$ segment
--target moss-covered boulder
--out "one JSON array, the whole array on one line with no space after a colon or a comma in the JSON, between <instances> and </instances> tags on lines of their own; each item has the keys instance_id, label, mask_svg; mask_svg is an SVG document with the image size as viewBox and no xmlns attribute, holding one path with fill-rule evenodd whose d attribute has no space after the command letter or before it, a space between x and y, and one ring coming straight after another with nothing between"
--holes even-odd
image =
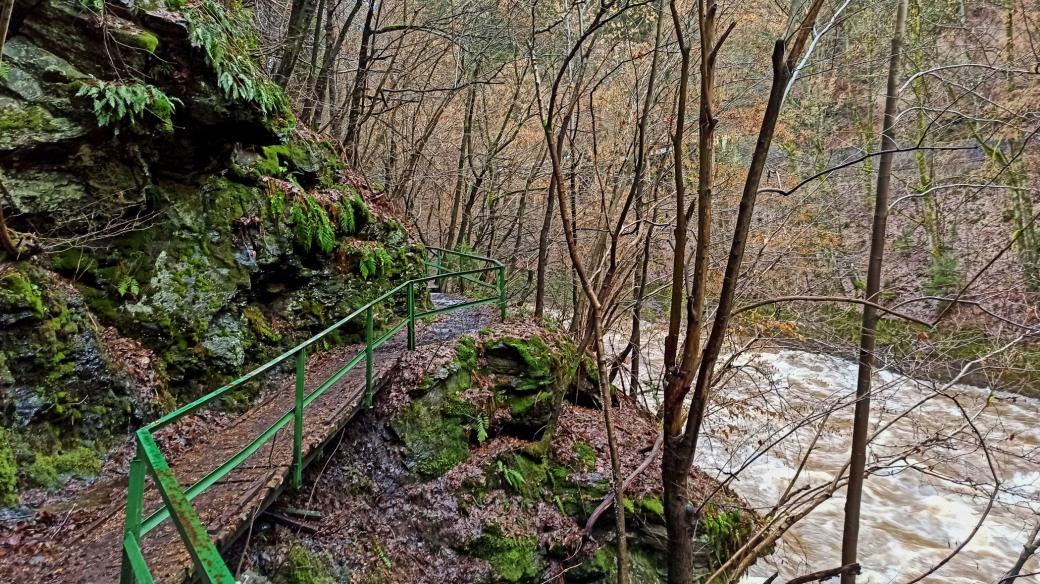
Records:
<instances>
[{"instance_id":1,"label":"moss-covered boulder","mask_svg":"<svg viewBox=\"0 0 1040 584\"><path fill-rule=\"evenodd\" d=\"M573 344L561 336L543 330L513 324L508 332L488 331L458 343L455 362L426 376L411 392L413 399L388 422L405 449L404 460L420 481L440 480L459 485L455 493L457 509L479 525L455 544L459 551L488 562L493 582L538 583L565 568L562 582L605 583L616 581L611 509L601 516L592 533L596 545L577 545L573 533L579 531L611 490L607 446L587 359L580 359ZM649 473L631 488L622 504L627 517L632 581L651 584L666 581L666 534L659 478ZM729 491L722 489L711 503L704 506L695 549L697 571L709 571L738 549L756 520ZM618 412L624 468L636 468L656 436L656 422L634 402L610 404L626 410ZM711 485L702 476L696 484Z\"/></svg>"}]
</instances>

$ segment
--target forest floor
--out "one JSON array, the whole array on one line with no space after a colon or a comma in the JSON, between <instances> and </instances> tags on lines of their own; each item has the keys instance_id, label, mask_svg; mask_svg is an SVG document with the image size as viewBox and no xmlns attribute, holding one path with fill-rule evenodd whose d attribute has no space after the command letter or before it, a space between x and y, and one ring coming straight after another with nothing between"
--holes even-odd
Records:
<instances>
[{"instance_id":1,"label":"forest floor","mask_svg":"<svg viewBox=\"0 0 1040 584\"><path fill-rule=\"evenodd\" d=\"M30 505L38 510L29 517L9 519L0 525L0 581L25 583L46 582L91 583L117 581L120 567L128 463L135 447L130 439L112 452L100 476L91 482L74 482L60 492L39 495ZM204 412L188 416L157 432L156 440L183 487L192 484L234 454L293 407L293 379L289 376L260 397L248 411L235 417L224 413ZM195 499L193 504L218 545L233 540L252 518L282 490L291 469L292 447L291 427L285 428L237 469ZM365 372L362 362L306 409L304 454L323 447L363 405ZM191 561L170 521L165 521L143 538L142 548L157 582L181 581ZM496 319L494 308L485 306L451 313L417 327L418 354L426 353L428 346L438 345L486 327ZM310 356L307 365L308 391L312 390L364 348L348 345ZM402 356L408 354L403 331L377 350L376 375L380 385L387 374L396 370ZM145 517L160 506L159 498L149 479L146 484Z\"/></svg>"}]
</instances>

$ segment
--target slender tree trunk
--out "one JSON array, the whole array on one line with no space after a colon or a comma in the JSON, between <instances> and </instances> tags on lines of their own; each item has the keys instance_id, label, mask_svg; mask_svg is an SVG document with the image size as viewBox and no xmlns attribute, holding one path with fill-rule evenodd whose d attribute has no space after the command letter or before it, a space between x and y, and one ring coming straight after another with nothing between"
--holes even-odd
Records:
<instances>
[{"instance_id":1,"label":"slender tree trunk","mask_svg":"<svg viewBox=\"0 0 1040 584\"><path fill-rule=\"evenodd\" d=\"M665 495L665 517L668 530L669 584L691 584L692 544L690 537L691 508L686 496L686 483L696 449L715 369L730 322L757 197L789 80L798 60L802 54L824 0L813 0L806 8L805 16L790 37L778 39L774 45L772 60L773 76L764 114L742 191L713 324L700 357L695 352L701 331L699 311L703 311L702 298L706 266L699 269L697 260L706 261L708 250L701 247L708 240L699 234L695 273L700 278L693 281L694 293L686 307L688 322L682 358L676 367L678 338L666 344L666 362L671 364L666 378L664 403L665 427L662 479ZM732 29L732 24L718 41L702 39L702 71L712 72L719 49ZM703 2L699 5L702 36L709 31L717 8L714 2ZM703 102L700 123L702 137L713 129L711 105ZM683 407L695 366L697 374L684 429L680 435L677 430L682 425ZM703 203L702 197L710 196L710 172L701 172L699 178L699 206ZM710 208L700 208L698 230L710 223ZM682 310L682 297L673 295L672 311ZM677 205L677 222L685 213L685 204ZM680 31L678 13L673 4L673 20Z\"/></svg>"},{"instance_id":2,"label":"slender tree trunk","mask_svg":"<svg viewBox=\"0 0 1040 584\"><path fill-rule=\"evenodd\" d=\"M283 50L278 69L274 73L273 78L280 86L285 87L294 70L302 49L308 26L311 22L315 11L316 4L315 0L295 0L292 4L286 36L283 40Z\"/></svg>"},{"instance_id":3,"label":"slender tree trunk","mask_svg":"<svg viewBox=\"0 0 1040 584\"><path fill-rule=\"evenodd\" d=\"M17 247L7 227L3 211L3 206L8 194L6 188L2 182L2 176L0 176L0 247L10 258L14 259L19 255ZM14 4L14 0L0 0L0 61L2 61L3 55L3 49L5 44Z\"/></svg>"},{"instance_id":4,"label":"slender tree trunk","mask_svg":"<svg viewBox=\"0 0 1040 584\"><path fill-rule=\"evenodd\" d=\"M554 208L556 181L555 175L551 178L542 225L540 231L537 263L536 268L535 303L534 316L539 319L544 316L547 267L549 259L549 249L550 237Z\"/></svg>"},{"instance_id":5,"label":"slender tree trunk","mask_svg":"<svg viewBox=\"0 0 1040 584\"><path fill-rule=\"evenodd\" d=\"M7 227L4 214L4 205L8 197L8 192L2 181L2 176L0 176L0 251L4 252L10 260L18 259L19 253L18 245L14 241L10 231Z\"/></svg>"},{"instance_id":6,"label":"slender tree trunk","mask_svg":"<svg viewBox=\"0 0 1040 584\"><path fill-rule=\"evenodd\" d=\"M1016 579L1020 576L1022 570L1026 563L1036 552L1040 545L1040 520L1034 526L1027 538L1022 550L1015 563L1002 577L998 584L1013 584Z\"/></svg>"},{"instance_id":7,"label":"slender tree trunk","mask_svg":"<svg viewBox=\"0 0 1040 584\"><path fill-rule=\"evenodd\" d=\"M841 565L856 563L857 557L863 484L866 464L870 409L871 384L874 364L875 332L879 314L872 304L863 308L852 440L850 470L846 501L842 544ZM903 34L905 26L906 0L900 0L897 6L895 27L891 46L881 150L888 153L880 155L866 288L866 300L877 303L880 293L892 165L894 156L892 152L897 146L894 135L898 103L898 85ZM844 573L841 578L842 584L855 584L856 573Z\"/></svg>"},{"instance_id":8,"label":"slender tree trunk","mask_svg":"<svg viewBox=\"0 0 1040 584\"><path fill-rule=\"evenodd\" d=\"M326 103L335 103L332 84L333 79L333 68L349 33L350 27L362 4L362 0L355 0L355 3L339 30L333 42L334 3L328 5L326 40L327 46L322 60L322 64L317 76L313 96L309 104L305 99L305 118L309 120L310 125L317 127L320 123Z\"/></svg>"},{"instance_id":9,"label":"slender tree trunk","mask_svg":"<svg viewBox=\"0 0 1040 584\"><path fill-rule=\"evenodd\" d=\"M313 85L318 69L319 56L321 52L322 38L322 32L326 10L326 0L318 0L318 4L315 10L314 15L313 32L309 64L306 70L305 78L302 84L302 92L305 97L313 95Z\"/></svg>"},{"instance_id":10,"label":"slender tree trunk","mask_svg":"<svg viewBox=\"0 0 1040 584\"><path fill-rule=\"evenodd\" d=\"M8 30L11 20L14 4L14 0L0 0L0 60L2 60L2 51L6 41Z\"/></svg>"},{"instance_id":11,"label":"slender tree trunk","mask_svg":"<svg viewBox=\"0 0 1040 584\"><path fill-rule=\"evenodd\" d=\"M365 20L358 53L357 70L350 97L343 142L346 148L348 159L352 164L356 165L358 161L358 143L360 128L361 112L367 87L367 80L369 63L372 55L372 45L374 33L372 23L375 15L377 3L373 2L369 6Z\"/></svg>"},{"instance_id":12,"label":"slender tree trunk","mask_svg":"<svg viewBox=\"0 0 1040 584\"><path fill-rule=\"evenodd\" d=\"M555 172L551 174L546 205L539 237L539 243L538 260L536 268L535 303L534 317L539 318L544 317L545 299L545 293L551 229L554 212L555 196L555 191L557 187L557 175ZM561 144L565 135L566 129L569 123L569 117L565 117L557 137L556 144ZM549 154L548 150L555 146L549 145L546 152ZM559 151L555 154L559 157Z\"/></svg>"},{"instance_id":13,"label":"slender tree trunk","mask_svg":"<svg viewBox=\"0 0 1040 584\"><path fill-rule=\"evenodd\" d=\"M456 168L456 180L453 194L451 215L445 244L450 248L456 248L458 236L456 229L458 224L463 203L462 199L465 191L465 185L466 165L468 158L467 154L471 144L471 133L476 94L476 84L472 83L468 89Z\"/></svg>"}]
</instances>

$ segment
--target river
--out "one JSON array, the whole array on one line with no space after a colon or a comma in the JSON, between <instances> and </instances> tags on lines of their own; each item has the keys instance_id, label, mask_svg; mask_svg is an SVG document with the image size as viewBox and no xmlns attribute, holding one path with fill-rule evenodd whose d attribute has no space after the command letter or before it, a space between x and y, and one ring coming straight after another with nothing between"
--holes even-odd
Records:
<instances>
[{"instance_id":1,"label":"river","mask_svg":"<svg viewBox=\"0 0 1040 584\"><path fill-rule=\"evenodd\" d=\"M970 535L993 497L992 507L976 533L955 557L921 582L964 583L996 582L1017 558L1030 529L1040 516L1040 401L967 385L947 385L908 378L886 370L875 377L871 433L883 428L871 445L868 465L883 463L865 482L859 555L864 575L858 580L871 584L908 583L938 564ZM772 350L748 354L735 363L734 373L713 396L695 464L722 479L746 464L731 486L755 508L770 511L787 488L819 430L825 412L830 411L793 489L829 484L848 459L856 363L829 355L793 350ZM801 520L778 542L772 554L760 559L750 570L744 581L752 584L779 571L777 583L816 570L839 566L845 490L841 488ZM660 351L650 351L651 376L660 376ZM1040 571L1040 562L1033 557L1022 574ZM1019 583L1040 582L1035 575L1018 579Z\"/></svg>"}]
</instances>

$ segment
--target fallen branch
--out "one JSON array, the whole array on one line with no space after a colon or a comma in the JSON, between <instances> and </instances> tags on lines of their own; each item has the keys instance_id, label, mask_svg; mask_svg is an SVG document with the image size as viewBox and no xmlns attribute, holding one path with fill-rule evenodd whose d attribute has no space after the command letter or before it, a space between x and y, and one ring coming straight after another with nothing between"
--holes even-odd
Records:
<instances>
[{"instance_id":1,"label":"fallen branch","mask_svg":"<svg viewBox=\"0 0 1040 584\"><path fill-rule=\"evenodd\" d=\"M627 490L633 480L645 471L651 464L663 445L664 434L660 433L657 438L653 447L646 458L623 482L622 491ZM586 524L586 537L591 537L592 530L599 517L614 503L614 495L610 492L597 507L590 516Z\"/></svg>"},{"instance_id":2,"label":"fallen branch","mask_svg":"<svg viewBox=\"0 0 1040 584\"><path fill-rule=\"evenodd\" d=\"M841 567L822 570L794 578L785 584L803 584L813 582L824 581L834 577L849 574L859 575L861 569L859 563L853 563Z\"/></svg>"}]
</instances>

